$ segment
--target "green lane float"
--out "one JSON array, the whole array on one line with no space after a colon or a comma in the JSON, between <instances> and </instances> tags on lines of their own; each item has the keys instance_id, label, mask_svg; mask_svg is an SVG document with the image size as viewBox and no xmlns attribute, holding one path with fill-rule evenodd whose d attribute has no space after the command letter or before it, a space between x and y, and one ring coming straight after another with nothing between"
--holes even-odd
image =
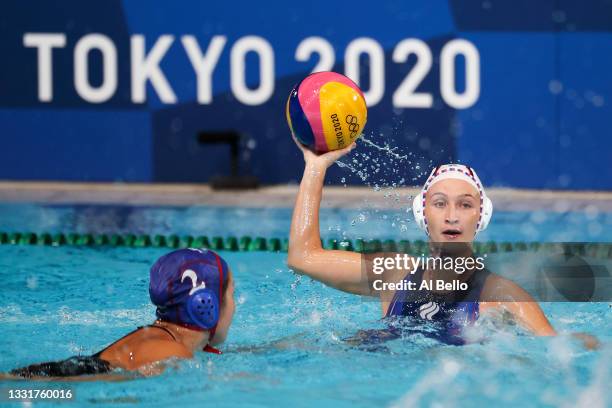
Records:
<instances>
[{"instance_id":1,"label":"green lane float","mask_svg":"<svg viewBox=\"0 0 612 408\"><path fill-rule=\"evenodd\" d=\"M158 234L154 235L142 234L137 235L128 233L122 234L60 233L6 232L0 231L0 245L19 245L97 247L168 248L207 248L223 251L246 252L259 251L288 252L289 240L285 238L271 237L231 236L227 237L217 236L166 235ZM607 259L612 258L612 243L589 243L509 242L473 242L474 251L478 253L554 251L590 257ZM422 240L382 240L378 239L366 240L359 238L354 240L330 238L320 242L325 249L366 253L381 252L395 252L425 255L429 252L428 243Z\"/></svg>"}]
</instances>

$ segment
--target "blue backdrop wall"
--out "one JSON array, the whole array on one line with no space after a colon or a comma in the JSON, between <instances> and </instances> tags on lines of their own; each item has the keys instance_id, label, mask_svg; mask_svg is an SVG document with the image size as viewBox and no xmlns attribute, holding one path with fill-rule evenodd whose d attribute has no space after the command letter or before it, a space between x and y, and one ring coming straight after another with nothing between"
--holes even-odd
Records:
<instances>
[{"instance_id":1,"label":"blue backdrop wall","mask_svg":"<svg viewBox=\"0 0 612 408\"><path fill-rule=\"evenodd\" d=\"M350 75L364 90L370 108L365 138L379 145L388 145L410 156L391 177L409 184L420 183L433 165L451 161L467 163L475 167L486 185L533 188L612 190L612 132L612 1L528 0L503 1L489 0L337 1L280 2L116 1L7 1L0 16L0 138L0 179L162 182L206 182L211 176L229 172L228 147L198 144L197 132L235 130L241 134L241 167L267 183L298 181L302 164L285 122L284 104L291 87L312 70L332 70ZM362 179L345 169L333 168L329 182L360 184Z\"/></svg>"}]
</instances>

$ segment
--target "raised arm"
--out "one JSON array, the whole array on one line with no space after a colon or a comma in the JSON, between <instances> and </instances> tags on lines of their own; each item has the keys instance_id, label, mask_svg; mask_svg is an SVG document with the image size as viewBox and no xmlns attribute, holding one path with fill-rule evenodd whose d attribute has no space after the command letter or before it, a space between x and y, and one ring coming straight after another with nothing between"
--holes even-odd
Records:
<instances>
[{"instance_id":1,"label":"raised arm","mask_svg":"<svg viewBox=\"0 0 612 408\"><path fill-rule=\"evenodd\" d=\"M288 264L296 273L303 274L322 282L337 289L354 294L369 295L368 285L361 275L361 254L346 251L326 250L322 248L319 227L319 210L322 194L323 185L327 168L344 155L348 153L355 147L355 143L343 149L318 155L303 147L300 143L296 143L303 153L305 162L305 168L296 201L293 214L290 234L288 258Z\"/></svg>"}]
</instances>

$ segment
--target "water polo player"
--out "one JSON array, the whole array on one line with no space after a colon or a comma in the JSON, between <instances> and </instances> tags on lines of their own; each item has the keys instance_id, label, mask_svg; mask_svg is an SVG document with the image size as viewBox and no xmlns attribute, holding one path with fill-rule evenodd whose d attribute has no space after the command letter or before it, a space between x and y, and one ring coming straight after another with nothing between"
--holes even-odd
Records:
<instances>
[{"instance_id":1,"label":"water polo player","mask_svg":"<svg viewBox=\"0 0 612 408\"><path fill-rule=\"evenodd\" d=\"M415 282L413 288L422 288L421 283L425 280L431 284L423 290L394 290L391 284L375 291L372 285L372 261L375 257L394 258L399 254L378 254L363 257L359 253L322 249L319 227L319 209L326 170L333 163L355 147L354 143L346 148L318 155L296 141L305 158L305 168L294 210L290 234L288 264L293 270L348 293L379 297L383 317L408 316L417 322L431 321L441 329L434 331L433 337L452 344L462 344L462 328L476 321L483 312L499 310L505 315L509 314L521 325L537 335L550 336L556 333L539 306L527 292L509 280L483 269L472 268L460 274L443 268L392 269L381 276L385 283L396 283L403 280ZM473 169L463 165L444 165L433 170L419 195L413 201L413 211L418 225L425 230L429 238L430 256L473 258L472 242L476 234L486 228L492 214L492 205ZM467 290L448 289L436 290L431 283L441 279L445 281L454 280L467 285ZM588 346L597 343L594 339L578 335ZM386 332L381 337L393 337L394 333Z\"/></svg>"},{"instance_id":2,"label":"water polo player","mask_svg":"<svg viewBox=\"0 0 612 408\"><path fill-rule=\"evenodd\" d=\"M182 359L192 358L197 350L219 353L213 346L220 344L226 339L235 308L233 297L233 280L227 263L215 252L204 249L180 249L167 254L158 259L151 268L149 292L151 300L156 307L157 320L153 324L140 327L91 356L75 356L65 360L31 365L10 371L10 376L36 379L106 374L90 378L113 378L107 375L117 369L148 375L159 374L163 369L163 361L171 358Z\"/></svg>"}]
</instances>

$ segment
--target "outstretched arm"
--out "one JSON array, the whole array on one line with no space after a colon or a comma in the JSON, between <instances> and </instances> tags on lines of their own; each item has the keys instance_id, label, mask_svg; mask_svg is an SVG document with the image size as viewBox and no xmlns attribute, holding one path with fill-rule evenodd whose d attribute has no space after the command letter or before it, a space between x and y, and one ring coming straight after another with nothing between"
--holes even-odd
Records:
<instances>
[{"instance_id":1,"label":"outstretched arm","mask_svg":"<svg viewBox=\"0 0 612 408\"><path fill-rule=\"evenodd\" d=\"M355 147L355 143L343 149L317 155L304 147L296 141L304 156L305 167L293 214L290 235L288 257L288 265L297 273L306 275L325 284L346 292L364 295L370 295L367 284L361 277L361 255L353 252L332 250L326 250L322 248L319 228L319 210L322 194L323 185L327 168L344 155L348 153Z\"/></svg>"},{"instance_id":2,"label":"outstretched arm","mask_svg":"<svg viewBox=\"0 0 612 408\"><path fill-rule=\"evenodd\" d=\"M520 286L509 280L499 276L493 275L487 281L483 291L484 298L492 301L481 302L481 310L493 309L504 310L510 313L514 319L522 326L537 335L542 336L553 336L557 334L545 315L537 302L523 289Z\"/></svg>"},{"instance_id":3,"label":"outstretched arm","mask_svg":"<svg viewBox=\"0 0 612 408\"><path fill-rule=\"evenodd\" d=\"M530 294L522 288L510 280L499 277L488 280L486 289L494 299L498 299L501 301L489 302L482 302L481 307L483 310L497 308L508 311L519 324L538 336L556 336L557 333L550 323L536 300L532 298ZM572 333L572 336L581 341L586 349L595 349L599 347L599 342L596 337L585 333Z\"/></svg>"}]
</instances>

